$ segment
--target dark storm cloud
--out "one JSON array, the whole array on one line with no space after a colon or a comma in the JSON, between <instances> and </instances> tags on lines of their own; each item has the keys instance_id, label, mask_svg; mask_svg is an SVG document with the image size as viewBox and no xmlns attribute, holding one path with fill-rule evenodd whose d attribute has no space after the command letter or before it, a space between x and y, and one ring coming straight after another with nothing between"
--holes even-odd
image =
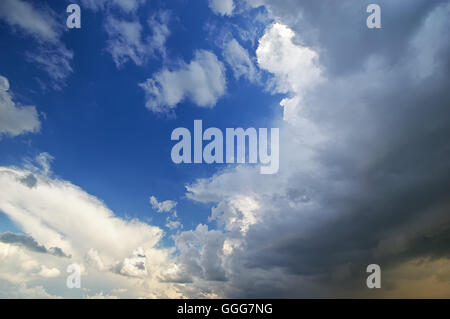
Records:
<instances>
[{"instance_id":1,"label":"dark storm cloud","mask_svg":"<svg viewBox=\"0 0 450 319\"><path fill-rule=\"evenodd\" d=\"M434 0L426 1L422 0L376 1L355 1L349 0L335 1L331 0L315 1L282 0L278 1L264 1L275 16L280 17L281 21L295 30L303 43L318 50L321 55L321 61L325 66L330 74L344 74L359 69L370 54L381 54L393 65L407 53L409 40L421 26L424 20L431 11L438 6L447 2L443 0ZM369 15L365 10L370 3L375 3L381 6L382 27L383 31L366 28L366 19Z\"/></svg>"},{"instance_id":2,"label":"dark storm cloud","mask_svg":"<svg viewBox=\"0 0 450 319\"><path fill-rule=\"evenodd\" d=\"M389 265L416 257L447 257L450 250L448 235L450 231L450 161L450 102L449 83L450 55L449 42L442 33L450 25L443 19L449 13L445 1L408 1L392 2L378 1L382 9L383 30L370 30L365 27L365 3L351 1L315 2L280 1L270 6L275 14L280 16L282 21L295 21L295 13L301 12L302 18L291 25L300 37L320 46L330 81L318 87L315 94L307 94L306 103L312 106L309 116L317 123L338 133L318 155L316 161L321 164L327 177L322 185L319 181L310 182L316 193L320 194L321 209L333 211L333 217L316 227L308 236L295 230L302 220L274 220L266 231L255 229L251 244L260 249L251 250L249 265L253 267L284 267L291 273L303 275L322 275L339 265L350 263L356 265L355 271L372 262ZM411 69L416 67L415 54L420 59L431 58L430 73L418 80L411 73ZM382 60L379 67L367 72L361 83L352 79L351 74L358 74L372 55ZM290 180L289 189L301 189L305 187L305 177L300 174ZM326 182L344 180L342 192L333 194ZM389 253L389 241L398 237L402 238L402 247ZM428 47L414 48L411 44L416 42L434 49L433 57L426 57ZM429 29L430 22L443 28ZM264 245L266 237L277 238ZM379 247L384 242L388 247ZM338 83L344 78L345 84ZM345 190L350 183L353 187ZM356 105L349 108L350 102Z\"/></svg>"},{"instance_id":3,"label":"dark storm cloud","mask_svg":"<svg viewBox=\"0 0 450 319\"><path fill-rule=\"evenodd\" d=\"M382 11L382 30L369 30L365 25L367 1L306 1L269 1L268 6L279 22L286 24L296 32L298 43L312 47L319 52L326 80L302 96L299 114L317 126L327 138L323 144L310 144L302 123L296 127L280 123L280 174L267 178L248 174L242 170L215 176L204 184L198 182L188 188L191 198L201 201L226 202L228 198L242 194L256 194L260 204L259 221L251 226L226 266L228 284L221 288L225 295L236 297L270 297L353 296L365 290L366 266L372 263L381 264L383 271L397 267L415 258L436 259L449 257L450 209L450 43L448 39L450 5L445 1L377 1ZM396 278L386 278L386 288L393 289ZM314 154L310 164L303 155L311 150ZM238 236L232 232L225 232L228 238Z\"/></svg>"}]
</instances>

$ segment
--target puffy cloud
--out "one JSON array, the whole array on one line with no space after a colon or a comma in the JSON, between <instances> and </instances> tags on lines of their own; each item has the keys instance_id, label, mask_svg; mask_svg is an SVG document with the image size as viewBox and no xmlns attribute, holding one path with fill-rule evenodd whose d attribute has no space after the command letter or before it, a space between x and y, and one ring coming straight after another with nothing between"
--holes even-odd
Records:
<instances>
[{"instance_id":1,"label":"puffy cloud","mask_svg":"<svg viewBox=\"0 0 450 319\"><path fill-rule=\"evenodd\" d=\"M6 77L0 76L0 136L4 134L14 136L30 132L37 132L40 128L40 122L35 106L22 106L17 104L13 101L13 97L9 90L9 82Z\"/></svg>"},{"instance_id":2,"label":"puffy cloud","mask_svg":"<svg viewBox=\"0 0 450 319\"><path fill-rule=\"evenodd\" d=\"M39 275L45 278L52 278L59 277L61 273L58 268L47 268L48 267L44 266L45 265L41 266L41 271L40 269Z\"/></svg>"},{"instance_id":3,"label":"puffy cloud","mask_svg":"<svg viewBox=\"0 0 450 319\"><path fill-rule=\"evenodd\" d=\"M165 212L169 212L173 210L176 206L178 204L174 201L168 200L160 202L159 203L157 199L155 196L151 196L149 201L153 209L157 211L159 213Z\"/></svg>"},{"instance_id":4,"label":"puffy cloud","mask_svg":"<svg viewBox=\"0 0 450 319\"><path fill-rule=\"evenodd\" d=\"M193 276L201 277L209 281L226 281L226 274L221 260L222 250L225 238L221 231L208 230L208 226L200 224L194 230L182 232L178 235L174 236L177 249L181 252L178 263L183 266L178 268L179 271L183 271L186 273L171 273L170 276L178 279L182 278L186 280Z\"/></svg>"},{"instance_id":5,"label":"puffy cloud","mask_svg":"<svg viewBox=\"0 0 450 319\"><path fill-rule=\"evenodd\" d=\"M140 247L133 252L132 257L126 258L121 261L117 263L112 267L113 271L117 273L125 276L138 277L147 275L146 260L146 256L143 249Z\"/></svg>"},{"instance_id":6,"label":"puffy cloud","mask_svg":"<svg viewBox=\"0 0 450 319\"><path fill-rule=\"evenodd\" d=\"M155 297L180 296L175 287L170 283L161 283L159 278L164 270L173 263L170 256L172 250L156 247L163 235L163 230L137 220L125 220L116 216L99 200L67 181L52 177L50 169L31 168L29 163L26 168L8 167L0 167L0 208L26 235L2 234L0 244L1 274L0 279L15 285L23 282L28 287L47 286L48 280L57 276L57 270L64 269L73 262L83 266L82 281L93 285L93 290L101 287L124 288L128 289L126 295L130 297L140 297L151 296ZM62 295L67 295L64 279L57 289ZM70 259L57 257L64 252L71 255ZM33 182L30 184L29 175L33 175ZM86 280L85 275L91 279Z\"/></svg>"},{"instance_id":7,"label":"puffy cloud","mask_svg":"<svg viewBox=\"0 0 450 319\"><path fill-rule=\"evenodd\" d=\"M215 14L225 16L231 16L235 7L233 0L208 0L209 2L209 6L210 8Z\"/></svg>"},{"instance_id":8,"label":"puffy cloud","mask_svg":"<svg viewBox=\"0 0 450 319\"><path fill-rule=\"evenodd\" d=\"M165 68L139 85L145 91L146 99L146 107L154 112L161 113L166 113L173 109L180 103L186 99L190 100L201 107L212 107L216 104L218 99L225 93L226 87L226 82L224 69L223 65L211 51L200 50L195 53L194 58L189 64L181 63L177 69L173 70Z\"/></svg>"},{"instance_id":9,"label":"puffy cloud","mask_svg":"<svg viewBox=\"0 0 450 319\"><path fill-rule=\"evenodd\" d=\"M317 84L321 77L321 72L318 63L318 54L310 48L296 44L293 41L295 34L290 28L285 25L279 23L275 23L267 29L265 34L261 37L256 53L259 67L271 73L275 76L273 87L274 92L282 93L297 92L307 89Z\"/></svg>"},{"instance_id":10,"label":"puffy cloud","mask_svg":"<svg viewBox=\"0 0 450 319\"><path fill-rule=\"evenodd\" d=\"M89 249L85 256L85 260L87 264L92 266L96 268L97 270L102 271L106 269L106 267L103 262L103 261L100 257L98 251L92 248L90 249Z\"/></svg>"},{"instance_id":11,"label":"puffy cloud","mask_svg":"<svg viewBox=\"0 0 450 319\"><path fill-rule=\"evenodd\" d=\"M224 60L229 64L233 72L235 78L238 79L242 76L247 78L251 83L257 79L257 71L249 55L248 51L244 48L234 39L232 39L226 43L223 53Z\"/></svg>"},{"instance_id":12,"label":"puffy cloud","mask_svg":"<svg viewBox=\"0 0 450 319\"><path fill-rule=\"evenodd\" d=\"M258 64L260 68L273 74L274 78L269 83L269 88L275 93L289 93L293 97L286 98L280 103L284 108L285 120L292 120L296 113L296 109L300 104L302 97L307 90L316 86L322 79L322 72L318 63L318 53L309 47L302 46L293 42L295 34L289 27L279 23L273 23L259 41L259 45L256 51Z\"/></svg>"}]
</instances>

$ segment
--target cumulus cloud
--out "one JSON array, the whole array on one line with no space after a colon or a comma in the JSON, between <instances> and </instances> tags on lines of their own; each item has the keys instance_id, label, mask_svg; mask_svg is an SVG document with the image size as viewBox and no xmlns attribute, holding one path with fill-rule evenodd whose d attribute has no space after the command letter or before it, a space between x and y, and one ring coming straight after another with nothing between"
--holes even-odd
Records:
<instances>
[{"instance_id":1,"label":"cumulus cloud","mask_svg":"<svg viewBox=\"0 0 450 319\"><path fill-rule=\"evenodd\" d=\"M69 182L53 177L42 169L28 167L28 168L0 167L0 210L8 216L26 235L22 235L6 233L1 236L0 244L1 274L0 279L15 284L22 282L33 287L42 283L43 277L52 278L58 274L55 269L65 269L68 263L66 258L57 258L61 253L70 254L71 263L77 263L89 269L84 276L92 275L97 287L127 288L139 286L136 280L140 281L142 285L140 289L130 289L127 295L136 297L143 296L180 296L170 283L160 283L158 278L165 268L171 265L170 249L156 247L163 235L163 230L137 220L125 220L115 215L101 201ZM28 176L34 176L34 182L30 188ZM18 264L21 270L17 272Z\"/></svg>"},{"instance_id":2,"label":"cumulus cloud","mask_svg":"<svg viewBox=\"0 0 450 319\"><path fill-rule=\"evenodd\" d=\"M213 107L221 96L225 93L226 85L224 66L213 53L205 50L200 50L195 53L194 58L189 64L182 62L177 68L172 70L165 68L144 82L140 84L146 95L146 107L152 111L158 113L167 113L174 109L176 105L188 99L200 107Z\"/></svg>"},{"instance_id":3,"label":"cumulus cloud","mask_svg":"<svg viewBox=\"0 0 450 319\"><path fill-rule=\"evenodd\" d=\"M232 70L235 78L238 79L241 77L246 77L251 83L257 79L257 71L255 66L249 55L248 51L239 44L234 38L226 43L224 49L223 54L224 60L228 63Z\"/></svg>"},{"instance_id":4,"label":"cumulus cloud","mask_svg":"<svg viewBox=\"0 0 450 319\"><path fill-rule=\"evenodd\" d=\"M102 271L106 269L107 268L100 257L98 251L92 248L90 249L89 249L85 256L85 260L87 264L92 266L96 268L97 270Z\"/></svg>"},{"instance_id":5,"label":"cumulus cloud","mask_svg":"<svg viewBox=\"0 0 450 319\"><path fill-rule=\"evenodd\" d=\"M235 7L234 2L233 0L207 0L210 2L208 3L210 8L215 14L223 16L231 16Z\"/></svg>"},{"instance_id":6,"label":"cumulus cloud","mask_svg":"<svg viewBox=\"0 0 450 319\"><path fill-rule=\"evenodd\" d=\"M23 106L13 101L13 96L9 90L10 87L8 79L4 76L0 76L0 137L3 135L15 136L26 133L38 132L40 128L40 121L35 106Z\"/></svg>"},{"instance_id":7,"label":"cumulus cloud","mask_svg":"<svg viewBox=\"0 0 450 319\"><path fill-rule=\"evenodd\" d=\"M295 109L300 103L305 91L317 85L322 80L322 73L318 63L318 53L309 47L302 46L293 42L295 33L288 26L278 23L273 23L259 41L259 45L256 51L258 64L260 68L269 72L274 76L268 85L270 90L275 93L288 93L292 96L285 99L280 103L284 108L285 119L291 119L296 113Z\"/></svg>"},{"instance_id":8,"label":"cumulus cloud","mask_svg":"<svg viewBox=\"0 0 450 319\"><path fill-rule=\"evenodd\" d=\"M20 0L5 0L0 3L0 20L3 20L15 30L19 30L26 35L30 36L38 42L37 49L26 53L28 59L46 72L51 79L53 88L60 89L64 86L66 78L73 72L70 63L73 57L73 53L65 47L61 40L63 26L58 15L51 9L44 5L33 5L26 1Z\"/></svg>"},{"instance_id":9,"label":"cumulus cloud","mask_svg":"<svg viewBox=\"0 0 450 319\"><path fill-rule=\"evenodd\" d=\"M41 271L40 269L39 275L45 278L52 278L59 277L61 273L58 268L47 268L48 267L44 266L45 265L41 266Z\"/></svg>"},{"instance_id":10,"label":"cumulus cloud","mask_svg":"<svg viewBox=\"0 0 450 319\"><path fill-rule=\"evenodd\" d=\"M121 275L134 277L138 277L147 275L146 260L146 256L143 249L140 247L134 251L131 257L123 259L123 260L115 264L112 268L113 271Z\"/></svg>"},{"instance_id":11,"label":"cumulus cloud","mask_svg":"<svg viewBox=\"0 0 450 319\"><path fill-rule=\"evenodd\" d=\"M186 279L193 276L201 277L209 281L227 281L226 274L223 267L221 258L223 245L225 238L221 231L209 230L207 225L200 224L193 230L183 232L174 237L176 246L180 253L180 257L178 263L183 266L178 269L187 273L170 274L178 279L182 278Z\"/></svg>"}]
</instances>

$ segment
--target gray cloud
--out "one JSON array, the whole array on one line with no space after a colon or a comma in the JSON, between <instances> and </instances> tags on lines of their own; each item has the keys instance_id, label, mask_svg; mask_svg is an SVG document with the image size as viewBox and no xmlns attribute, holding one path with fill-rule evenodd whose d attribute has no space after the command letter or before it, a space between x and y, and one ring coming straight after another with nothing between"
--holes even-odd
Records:
<instances>
[{"instance_id":1,"label":"gray cloud","mask_svg":"<svg viewBox=\"0 0 450 319\"><path fill-rule=\"evenodd\" d=\"M449 90L450 43L442 38L450 26L447 17L450 7L445 1L379 1L382 11L382 30L368 30L365 25L365 4L351 1L330 2L326 11L323 3L287 1L272 1L267 5L276 20L287 25L296 32L295 44L313 48L318 53L324 80L307 89L290 92L293 109L288 115L289 124L282 122L272 125L281 129L280 173L267 178L248 168L232 169L188 186L188 197L201 202L213 202L223 214L213 213L217 218L223 242L234 247L229 254L217 246L214 258L219 269L225 273L226 283L214 286L215 291L234 297L260 297L363 296L368 293L365 287L365 267L372 262L382 265L386 286L381 295L401 287L400 279L389 274L413 260L447 260L449 256L448 235L450 231L449 199L450 179L450 143ZM232 228L229 210L238 210L241 222L249 211L245 204L234 205L233 200L243 196L252 197L259 207L253 212L256 220L244 235ZM215 248L206 238L198 243L199 251ZM185 263L191 265L194 252L181 250ZM207 280L206 275L193 271L199 281Z\"/></svg>"},{"instance_id":2,"label":"gray cloud","mask_svg":"<svg viewBox=\"0 0 450 319\"><path fill-rule=\"evenodd\" d=\"M31 237L27 235L23 234L18 234L9 232L5 232L0 234L0 242L20 246L32 251L40 253L44 253L60 257L70 258L71 256L64 253L61 248L57 247L53 247L47 248L43 246L38 243Z\"/></svg>"}]
</instances>

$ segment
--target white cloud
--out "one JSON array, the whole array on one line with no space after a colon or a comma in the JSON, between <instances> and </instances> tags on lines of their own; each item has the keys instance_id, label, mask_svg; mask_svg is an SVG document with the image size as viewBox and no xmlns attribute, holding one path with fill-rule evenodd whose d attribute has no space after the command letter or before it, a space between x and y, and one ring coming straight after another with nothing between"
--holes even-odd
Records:
<instances>
[{"instance_id":1,"label":"white cloud","mask_svg":"<svg viewBox=\"0 0 450 319\"><path fill-rule=\"evenodd\" d=\"M142 27L138 20L132 21L120 20L110 16L106 19L105 28L108 34L109 38L107 46L107 50L112 56L115 63L118 67L130 60L131 60L137 65L142 65L146 58L147 54L145 45L142 41Z\"/></svg>"},{"instance_id":2,"label":"white cloud","mask_svg":"<svg viewBox=\"0 0 450 319\"><path fill-rule=\"evenodd\" d=\"M38 132L40 128L40 122L35 106L23 106L13 101L13 97L9 90L9 82L6 77L0 76L0 137L4 134L6 135L15 136L26 133L33 132Z\"/></svg>"},{"instance_id":3,"label":"white cloud","mask_svg":"<svg viewBox=\"0 0 450 319\"><path fill-rule=\"evenodd\" d=\"M169 215L166 219L166 223L165 225L168 229L173 230L177 229L182 228L182 225L180 221L178 220L172 219Z\"/></svg>"},{"instance_id":4,"label":"white cloud","mask_svg":"<svg viewBox=\"0 0 450 319\"><path fill-rule=\"evenodd\" d=\"M224 16L231 16L235 7L233 0L209 0L209 6L212 11L216 14Z\"/></svg>"},{"instance_id":5,"label":"white cloud","mask_svg":"<svg viewBox=\"0 0 450 319\"><path fill-rule=\"evenodd\" d=\"M125 289L127 297L175 297L180 295L171 283L161 283L158 279L166 268L174 264L169 254L174 250L156 247L164 233L161 229L136 220L125 220L116 216L100 201L69 182L49 176L50 169L39 170L28 166L27 170L14 167L0 167L0 208L18 227L32 238L22 235L12 243L11 235L3 239L10 242L0 242L0 286L2 279L8 285L24 284L28 287L47 286L49 278L61 276L60 269L65 269L69 263L79 263L83 268L82 282L88 282L99 294L99 288L109 287ZM71 255L70 259L62 258L62 254L42 253L46 250L52 252L56 246ZM64 280L58 289L64 296L68 293ZM31 175L34 179L33 184L26 178ZM29 245L40 248L27 249ZM14 293L20 293L17 286ZM24 244L16 245L17 240Z\"/></svg>"},{"instance_id":6,"label":"white cloud","mask_svg":"<svg viewBox=\"0 0 450 319\"><path fill-rule=\"evenodd\" d=\"M48 268L44 265L42 265L40 270L39 275L45 278L52 278L59 277L61 273L59 269L55 268Z\"/></svg>"},{"instance_id":7,"label":"white cloud","mask_svg":"<svg viewBox=\"0 0 450 319\"><path fill-rule=\"evenodd\" d=\"M127 20L108 15L105 24L105 28L109 38L107 42L107 50L111 55L117 67L119 67L131 60L138 66L142 66L151 57L158 53L165 56L165 43L171 31L168 29L169 11L159 11L151 16L148 20L148 24L151 29L152 34L144 38L144 29L138 19Z\"/></svg>"},{"instance_id":8,"label":"white cloud","mask_svg":"<svg viewBox=\"0 0 450 319\"><path fill-rule=\"evenodd\" d=\"M236 195L224 202L220 202L217 206L212 208L212 212L209 220L217 220L220 226L224 226L224 229L230 231L238 231L245 235L251 226L259 221L258 212L260 208L258 201L254 198L249 196L243 196Z\"/></svg>"},{"instance_id":9,"label":"white cloud","mask_svg":"<svg viewBox=\"0 0 450 319\"><path fill-rule=\"evenodd\" d=\"M256 51L257 60L260 67L275 75L275 80L273 90L278 93L301 92L317 84L321 78L321 72L318 62L318 55L315 51L308 47L299 45L293 42L295 34L291 29L286 26L279 23L273 23L266 31L259 41L259 45Z\"/></svg>"},{"instance_id":10,"label":"white cloud","mask_svg":"<svg viewBox=\"0 0 450 319\"><path fill-rule=\"evenodd\" d=\"M170 275L175 278L182 278L186 279L191 276L203 278L209 281L226 281L226 273L223 266L221 257L222 255L222 249L225 237L221 231L213 230L209 230L207 225L199 224L194 230L186 231L174 236L176 246L180 252L180 256L178 263L183 266L176 269L182 273L171 273Z\"/></svg>"},{"instance_id":11,"label":"white cloud","mask_svg":"<svg viewBox=\"0 0 450 319\"><path fill-rule=\"evenodd\" d=\"M96 294L91 296L87 295L86 295L82 298L87 299L118 299L119 297L117 296L104 294L103 290L102 292L101 290L100 292Z\"/></svg>"},{"instance_id":12,"label":"white cloud","mask_svg":"<svg viewBox=\"0 0 450 319\"><path fill-rule=\"evenodd\" d=\"M216 104L218 99L225 93L226 87L225 73L223 65L211 51L200 50L195 53L194 59L189 64L183 63L175 70L164 69L139 85L144 89L146 96L146 106L154 112L165 113L175 108L177 104L187 99L202 107L212 107Z\"/></svg>"},{"instance_id":13,"label":"white cloud","mask_svg":"<svg viewBox=\"0 0 450 319\"><path fill-rule=\"evenodd\" d=\"M3 186L0 190L0 209L19 225L38 242L46 247L59 247L64 251L76 257L81 257L92 248L100 252L102 259L108 263L124 258L139 246L151 248L158 242L162 235L162 231L158 228L136 221L125 221L117 217L97 199L68 182L23 170L1 167L0 172L0 179ZM31 188L20 180L32 173L38 182ZM58 213L64 210L64 218L58 218ZM126 242L123 238L127 238Z\"/></svg>"},{"instance_id":14,"label":"white cloud","mask_svg":"<svg viewBox=\"0 0 450 319\"><path fill-rule=\"evenodd\" d=\"M60 33L55 13L47 8L39 8L30 4L31 3L21 0L2 0L0 3L0 19L2 19L13 27L17 27L21 30L33 36L39 41L58 42Z\"/></svg>"},{"instance_id":15,"label":"white cloud","mask_svg":"<svg viewBox=\"0 0 450 319\"><path fill-rule=\"evenodd\" d=\"M167 200L160 202L159 203L157 199L155 196L151 196L149 200L150 204L151 204L153 209L155 210L159 213L165 212L169 212L173 210L176 206L177 204L176 202L171 200Z\"/></svg>"},{"instance_id":16,"label":"white cloud","mask_svg":"<svg viewBox=\"0 0 450 319\"><path fill-rule=\"evenodd\" d=\"M135 277L139 277L147 275L146 260L146 256L144 250L140 247L133 251L133 253L131 257L124 258L123 260L113 265L112 270L117 273L126 276Z\"/></svg>"},{"instance_id":17,"label":"white cloud","mask_svg":"<svg viewBox=\"0 0 450 319\"><path fill-rule=\"evenodd\" d=\"M170 12L166 11L160 10L149 18L147 22L151 30L152 34L148 39L148 44L150 52L159 52L163 56L165 56L165 52L166 50L165 46L167 39L170 35L170 31L168 27L170 16Z\"/></svg>"},{"instance_id":18,"label":"white cloud","mask_svg":"<svg viewBox=\"0 0 450 319\"><path fill-rule=\"evenodd\" d=\"M285 119L292 121L297 111L296 109L306 91L314 87L322 81L322 73L318 61L318 54L311 48L294 43L295 33L288 27L279 23L273 23L266 31L259 41L259 45L256 51L257 59L259 67L273 74L275 78L268 84L271 91L275 93L288 93L294 96L284 99L281 103L284 108Z\"/></svg>"},{"instance_id":19,"label":"white cloud","mask_svg":"<svg viewBox=\"0 0 450 319\"><path fill-rule=\"evenodd\" d=\"M232 39L226 43L224 48L223 55L224 59L230 66L233 72L235 78L238 79L242 76L246 77L251 82L255 81L257 77L257 71L249 55L248 51L244 48L234 39Z\"/></svg>"},{"instance_id":20,"label":"white cloud","mask_svg":"<svg viewBox=\"0 0 450 319\"><path fill-rule=\"evenodd\" d=\"M120 69L125 64L131 61L138 66L143 66L149 58L159 55L165 58L166 50L165 43L170 34L168 25L170 16L169 10L159 10L153 13L147 20L147 24L143 25L136 13L146 0L82 0L83 5L87 8L96 11L104 10L105 18L104 27L108 35L106 50L110 53L116 66ZM151 29L147 32L147 26Z\"/></svg>"},{"instance_id":21,"label":"white cloud","mask_svg":"<svg viewBox=\"0 0 450 319\"><path fill-rule=\"evenodd\" d=\"M106 267L103 262L99 255L98 251L92 248L90 249L89 249L85 256L85 260L87 264L92 266L96 268L97 270L102 271L106 269Z\"/></svg>"}]
</instances>

